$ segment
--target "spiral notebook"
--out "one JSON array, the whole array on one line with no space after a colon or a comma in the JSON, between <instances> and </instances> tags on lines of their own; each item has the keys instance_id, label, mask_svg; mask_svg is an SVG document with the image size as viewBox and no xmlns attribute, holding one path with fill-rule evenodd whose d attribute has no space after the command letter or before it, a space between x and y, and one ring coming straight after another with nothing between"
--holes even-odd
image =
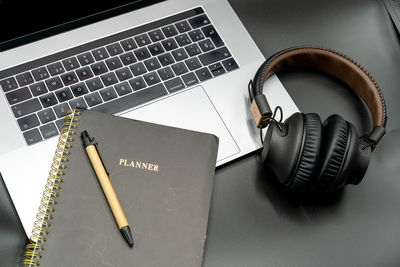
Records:
<instances>
[{"instance_id":1,"label":"spiral notebook","mask_svg":"<svg viewBox=\"0 0 400 267\"><path fill-rule=\"evenodd\" d=\"M30 242L26 247L23 264L29 266L201 266L203 253L218 145L218 139L213 135L137 121L91 111L74 110L66 117L41 203ZM98 143L98 149L108 173L109 177L130 225L135 245L132 249L126 243L122 237L79 137L82 130L89 131Z\"/></svg>"}]
</instances>

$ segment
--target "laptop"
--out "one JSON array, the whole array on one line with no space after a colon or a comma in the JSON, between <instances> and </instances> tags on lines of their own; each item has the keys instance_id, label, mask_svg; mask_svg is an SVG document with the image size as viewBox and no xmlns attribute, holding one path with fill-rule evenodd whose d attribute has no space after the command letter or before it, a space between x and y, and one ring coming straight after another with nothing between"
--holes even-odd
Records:
<instances>
[{"instance_id":1,"label":"laptop","mask_svg":"<svg viewBox=\"0 0 400 267\"><path fill-rule=\"evenodd\" d=\"M0 4L0 15L3 27L8 27L0 36L0 119L2 123L0 155L0 171L25 230L28 235L31 231L46 179L66 110L73 108L86 108L129 118L215 134L219 138L218 167L261 147L259 132L254 125L249 110L248 82L265 59L231 7L226 0L179 0L157 1L135 0L93 1L42 1L38 4L17 0L2 0ZM283 106L285 117L298 110L277 77L273 76L265 83L266 93L272 108L277 105Z\"/></svg>"}]
</instances>

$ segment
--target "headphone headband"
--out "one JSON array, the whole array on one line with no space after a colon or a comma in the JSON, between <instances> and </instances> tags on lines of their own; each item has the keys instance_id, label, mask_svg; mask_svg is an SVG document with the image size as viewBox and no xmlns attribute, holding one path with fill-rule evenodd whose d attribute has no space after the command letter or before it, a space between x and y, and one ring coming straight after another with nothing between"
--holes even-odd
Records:
<instances>
[{"instance_id":1,"label":"headphone headband","mask_svg":"<svg viewBox=\"0 0 400 267\"><path fill-rule=\"evenodd\" d=\"M263 90L264 82L272 73L294 69L306 68L324 72L329 74L337 78L342 81L355 91L366 103L372 116L374 130L368 135L377 134L375 128L380 129L378 135L384 135L382 133L386 124L386 108L382 93L379 87L372 77L366 70L353 60L336 51L324 48L309 46L301 46L287 49L279 52L267 59L260 67L251 83L251 97L253 102L251 106L251 111L256 121L258 127L260 127L265 119L271 117L272 113L266 101L261 98Z\"/></svg>"}]
</instances>

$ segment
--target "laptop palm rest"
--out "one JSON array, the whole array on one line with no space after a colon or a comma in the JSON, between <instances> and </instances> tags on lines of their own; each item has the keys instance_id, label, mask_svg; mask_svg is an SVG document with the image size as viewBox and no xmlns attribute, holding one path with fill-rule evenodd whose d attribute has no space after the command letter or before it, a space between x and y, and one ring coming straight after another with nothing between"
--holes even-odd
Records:
<instances>
[{"instance_id":1,"label":"laptop palm rest","mask_svg":"<svg viewBox=\"0 0 400 267\"><path fill-rule=\"evenodd\" d=\"M198 86L192 89L184 91L176 95L137 109L118 115L123 117L146 121L159 124L215 134L219 139L219 147L217 161L219 161L240 152L239 148L222 120L202 86Z\"/></svg>"}]
</instances>

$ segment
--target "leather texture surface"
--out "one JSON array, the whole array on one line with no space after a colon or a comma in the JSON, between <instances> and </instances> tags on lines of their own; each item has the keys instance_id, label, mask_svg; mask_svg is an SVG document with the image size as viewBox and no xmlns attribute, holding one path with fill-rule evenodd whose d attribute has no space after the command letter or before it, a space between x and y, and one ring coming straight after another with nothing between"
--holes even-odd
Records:
<instances>
[{"instance_id":1,"label":"leather texture surface","mask_svg":"<svg viewBox=\"0 0 400 267\"><path fill-rule=\"evenodd\" d=\"M312 180L317 170L320 153L320 149L322 137L322 126L320 118L317 114L313 113L309 113L307 114L303 114L302 117L304 121L303 138L303 144L301 150L297 167L294 171L294 174L292 180L289 184L289 187L297 191L303 192L307 190L310 186L313 181ZM287 155L290 157L295 155Z\"/></svg>"},{"instance_id":2,"label":"leather texture surface","mask_svg":"<svg viewBox=\"0 0 400 267\"><path fill-rule=\"evenodd\" d=\"M323 139L321 150L319 168L317 176L318 176L314 186L318 189L327 189L335 184L335 180L339 179L344 162L349 138L349 129L346 121L338 115L332 115L324 121L322 133Z\"/></svg>"},{"instance_id":3,"label":"leather texture surface","mask_svg":"<svg viewBox=\"0 0 400 267\"><path fill-rule=\"evenodd\" d=\"M272 73L297 69L309 69L326 73L338 79L346 84L356 92L366 103L372 115L373 121L373 126L384 126L386 118L386 109L384 100L381 91L371 75L360 65L350 58L337 52L325 48L306 46L300 46L289 48L282 51L267 59L266 63L261 66L260 71L256 74L260 75L255 80L256 95L262 93L263 83Z\"/></svg>"}]
</instances>

